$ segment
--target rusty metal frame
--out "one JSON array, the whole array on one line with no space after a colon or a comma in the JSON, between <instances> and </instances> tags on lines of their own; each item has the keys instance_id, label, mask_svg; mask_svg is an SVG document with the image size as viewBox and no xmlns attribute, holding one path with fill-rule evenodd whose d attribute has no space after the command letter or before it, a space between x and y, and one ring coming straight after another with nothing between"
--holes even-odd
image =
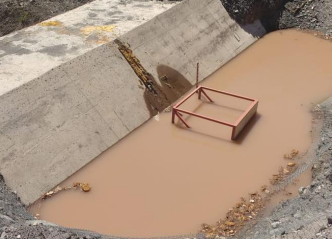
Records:
<instances>
[{"instance_id":1,"label":"rusty metal frame","mask_svg":"<svg viewBox=\"0 0 332 239\"><path fill-rule=\"evenodd\" d=\"M211 88L196 85L196 89L190 93L183 99L172 108L172 122L174 125L176 115L182 123L188 128L191 128L184 119L182 114L186 114L200 118L217 123L227 126L232 127L232 135L230 139L235 140L238 135L249 121L257 112L258 100L231 93L223 91L216 90ZM182 109L178 108L186 101L196 93L198 93L198 99L201 99L202 94L211 102L213 103L212 99L207 95L205 91L210 91L238 98L252 102L242 115L237 119L235 123L232 123L223 121L202 115ZM237 131L240 127L240 129L237 133Z\"/></svg>"}]
</instances>

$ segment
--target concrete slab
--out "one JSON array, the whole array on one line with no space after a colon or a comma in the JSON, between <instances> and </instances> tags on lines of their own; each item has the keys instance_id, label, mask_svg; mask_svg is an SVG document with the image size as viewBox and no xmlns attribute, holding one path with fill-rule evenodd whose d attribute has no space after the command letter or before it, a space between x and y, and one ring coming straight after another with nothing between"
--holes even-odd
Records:
<instances>
[{"instance_id":1,"label":"concrete slab","mask_svg":"<svg viewBox=\"0 0 332 239\"><path fill-rule=\"evenodd\" d=\"M74 60L56 68L40 77L0 97L1 113L2 117L0 123L0 136L3 143L0 152L0 171L4 176L9 186L18 193L24 203L29 204L36 200L42 193L47 191L85 165L98 155L145 121L150 117L143 96L144 92L138 85L135 74L115 46L104 45ZM122 65L121 69L127 74L120 74L111 67L107 67L102 63L109 58L115 58L111 61ZM135 117L126 118L127 116L136 112ZM146 110L139 112L143 105ZM103 51L104 57L98 57Z\"/></svg>"},{"instance_id":2,"label":"concrete slab","mask_svg":"<svg viewBox=\"0 0 332 239\"><path fill-rule=\"evenodd\" d=\"M76 10L54 19L62 22L62 27L49 27L35 26L0 39L0 48L3 55L0 61L0 171L4 176L8 186L18 193L24 204L30 204L115 143L142 124L151 117L146 98L146 92L135 73L113 43L101 45L98 36L106 36L109 42L120 34L171 6L145 1L98 0L80 9ZM229 17L219 0L186 0L119 38L123 42L129 43L144 67L154 76L156 83L161 85L162 90L170 92L158 79L164 74L183 83L177 85L184 88L180 92L185 92L195 80L196 62L201 62L200 80L212 73L263 35L265 31L260 22L247 26L239 26ZM98 32L85 36L81 31L86 25L116 24L116 30L109 32ZM128 22L124 19L138 16L140 21ZM180 95L175 92L171 100L176 100ZM147 11L148 6L153 7Z\"/></svg>"},{"instance_id":3,"label":"concrete slab","mask_svg":"<svg viewBox=\"0 0 332 239\"><path fill-rule=\"evenodd\" d=\"M36 25L8 35L0 38L0 95L10 91L60 65L101 45L112 41L121 35L131 30L177 4L177 2L162 2L154 0L147 0L143 1L137 0L124 1L120 0L97 0L46 21L55 21L60 24L57 26L46 26Z\"/></svg>"},{"instance_id":4,"label":"concrete slab","mask_svg":"<svg viewBox=\"0 0 332 239\"><path fill-rule=\"evenodd\" d=\"M186 80L193 84L195 80L196 64L200 62L200 80L205 78L242 51L260 37L265 34L265 30L259 21L247 26L241 26L232 20L222 5L220 1L210 0L202 2L198 0L189 0L177 5L170 11L165 12L138 28L125 34L119 38L123 42L128 43L145 68L151 73L159 84L158 66L165 65L186 77Z\"/></svg>"}]
</instances>

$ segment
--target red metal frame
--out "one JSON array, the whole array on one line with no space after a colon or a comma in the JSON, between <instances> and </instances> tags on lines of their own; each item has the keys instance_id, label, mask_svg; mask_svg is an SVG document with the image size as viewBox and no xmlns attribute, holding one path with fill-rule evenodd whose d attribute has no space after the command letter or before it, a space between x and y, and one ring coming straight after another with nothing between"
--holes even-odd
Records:
<instances>
[{"instance_id":1,"label":"red metal frame","mask_svg":"<svg viewBox=\"0 0 332 239\"><path fill-rule=\"evenodd\" d=\"M188 128L190 127L183 118L181 113L184 113L190 115L210 121L231 127L232 127L232 135L231 139L234 140L248 122L257 112L258 100L227 92L221 91L206 87L202 86L198 86L196 83L196 89L188 95L172 108L172 122L174 125L176 115L182 123ZM213 102L211 98L206 94L205 90L214 92L238 98L249 101L252 101L252 103L246 110L238 119L235 123L231 123L223 121L202 115L185 110L179 108L183 103L196 93L198 93L198 98L201 99L202 92L210 102ZM240 128L239 132L236 131ZM249 118L246 117L249 116Z\"/></svg>"}]
</instances>

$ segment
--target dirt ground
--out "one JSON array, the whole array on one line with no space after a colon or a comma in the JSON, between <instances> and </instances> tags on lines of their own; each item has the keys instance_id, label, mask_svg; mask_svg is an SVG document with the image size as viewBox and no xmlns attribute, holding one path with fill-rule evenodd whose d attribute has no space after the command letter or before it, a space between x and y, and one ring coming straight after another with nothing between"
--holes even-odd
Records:
<instances>
[{"instance_id":1,"label":"dirt ground","mask_svg":"<svg viewBox=\"0 0 332 239\"><path fill-rule=\"evenodd\" d=\"M332 128L332 100L318 107L324 117L324 124L317 153L318 160L313 169L314 173L312 185L301 189L301 196L297 198L279 204L274 210L269 217L263 218L253 227L238 235L239 238L332 238ZM332 0L295 0L291 1L275 0L221 0L227 10L234 18L243 23L261 19L263 23L270 31L279 29L296 28L319 31L326 35L332 35ZM0 174L0 239L11 238L113 238L85 231L80 231L58 227L48 223L36 220L28 213L14 192L10 192ZM0 37L9 33L34 24L84 4L93 0L0 0Z\"/></svg>"},{"instance_id":2,"label":"dirt ground","mask_svg":"<svg viewBox=\"0 0 332 239\"><path fill-rule=\"evenodd\" d=\"M9 33L35 24L70 10L92 1L94 0L41 0L0 0L0 37Z\"/></svg>"}]
</instances>

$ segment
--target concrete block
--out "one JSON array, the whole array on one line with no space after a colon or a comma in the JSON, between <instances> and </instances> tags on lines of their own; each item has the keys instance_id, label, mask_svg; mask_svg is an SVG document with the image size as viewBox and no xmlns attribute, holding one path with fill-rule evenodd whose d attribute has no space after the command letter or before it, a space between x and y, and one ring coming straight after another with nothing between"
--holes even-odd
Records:
<instances>
[{"instance_id":1,"label":"concrete block","mask_svg":"<svg viewBox=\"0 0 332 239\"><path fill-rule=\"evenodd\" d=\"M65 179L77 170L82 167L109 147L115 143L118 139L101 117L94 109L78 117L57 130L53 130L51 134L32 149L24 154L16 155L15 160L6 163L6 167L2 168L1 171L5 178L10 180L6 181L10 187L16 189L19 193L23 203L29 204L40 197L46 191L51 189L50 184L54 186Z\"/></svg>"}]
</instances>

